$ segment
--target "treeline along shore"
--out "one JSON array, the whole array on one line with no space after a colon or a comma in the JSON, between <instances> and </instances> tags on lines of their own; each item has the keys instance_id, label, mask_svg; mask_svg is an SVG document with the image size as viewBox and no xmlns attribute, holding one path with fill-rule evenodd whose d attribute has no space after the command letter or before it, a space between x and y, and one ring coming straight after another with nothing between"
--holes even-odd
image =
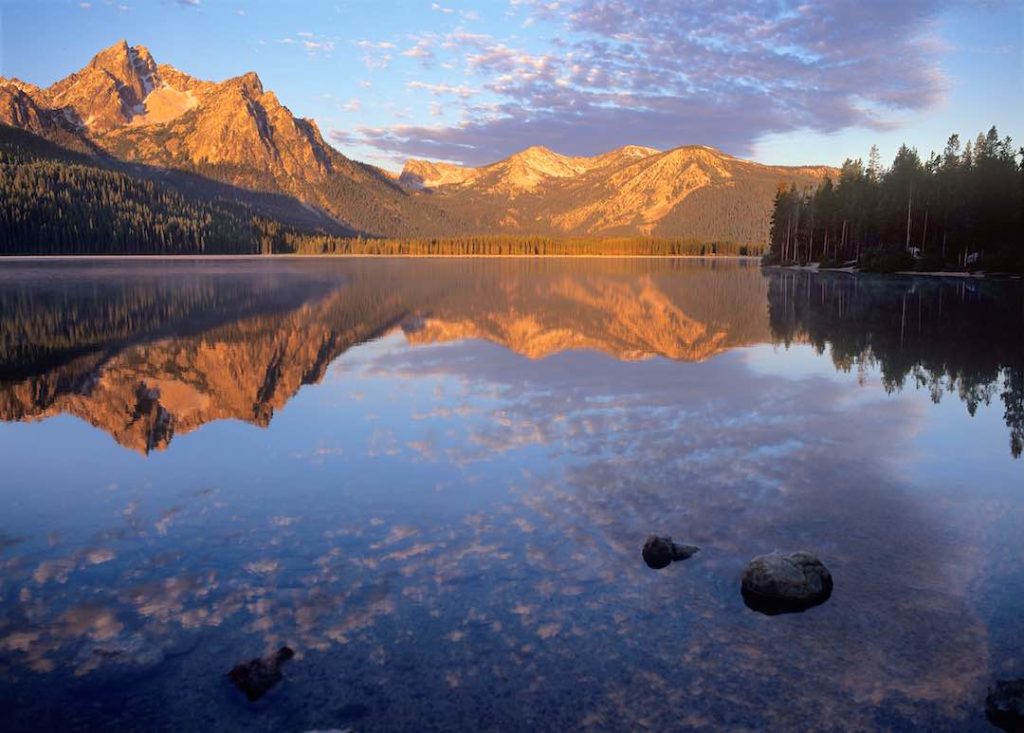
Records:
<instances>
[{"instance_id":1,"label":"treeline along shore","mask_svg":"<svg viewBox=\"0 0 1024 733\"><path fill-rule=\"evenodd\" d=\"M767 248L730 242L707 242L695 239L642 237L598 238L557 238L540 236L488 235L436 238L403 239L329 236L304 234L271 225L263 230L263 235L268 242L268 251L278 254L416 256L645 256L649 257L698 256L762 256Z\"/></svg>"},{"instance_id":2,"label":"treeline along shore","mask_svg":"<svg viewBox=\"0 0 1024 733\"><path fill-rule=\"evenodd\" d=\"M890 168L883 167L873 146L866 166L861 159L845 161L836 182L827 177L817 189L780 188L775 199L770 232L770 248L764 262L785 265L818 263L826 267L854 266L865 271L975 271L1024 273L1024 149L1015 149L1009 137L1001 138L996 127L963 144L957 134L950 137L941 153L934 152L923 162L916 149L901 145Z\"/></svg>"}]
</instances>

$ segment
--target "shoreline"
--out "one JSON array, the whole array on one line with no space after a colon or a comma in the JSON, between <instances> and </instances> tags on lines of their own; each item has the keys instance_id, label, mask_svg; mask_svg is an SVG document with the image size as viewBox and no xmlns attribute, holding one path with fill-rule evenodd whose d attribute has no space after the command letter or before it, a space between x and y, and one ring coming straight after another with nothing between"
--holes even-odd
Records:
<instances>
[{"instance_id":1,"label":"shoreline","mask_svg":"<svg viewBox=\"0 0 1024 733\"><path fill-rule=\"evenodd\" d=\"M905 270L890 272L872 272L860 270L853 267L829 268L822 268L816 262L812 265L763 265L761 269L770 269L822 273L840 273L852 275L893 276L928 277L948 278L987 279L1022 279L1022 275L1014 273L996 273L957 271L909 271Z\"/></svg>"},{"instance_id":2,"label":"shoreline","mask_svg":"<svg viewBox=\"0 0 1024 733\"><path fill-rule=\"evenodd\" d=\"M708 260L761 260L760 256L752 255L660 255L602 254L531 255L527 254L459 254L455 255L435 254L243 254L236 255L224 254L198 255L128 255L10 255L0 256L0 263L11 261L121 261L125 260L140 261L176 261L189 260L212 261L252 260L311 259L524 259L542 260L565 259L644 259L667 260L687 259Z\"/></svg>"}]
</instances>

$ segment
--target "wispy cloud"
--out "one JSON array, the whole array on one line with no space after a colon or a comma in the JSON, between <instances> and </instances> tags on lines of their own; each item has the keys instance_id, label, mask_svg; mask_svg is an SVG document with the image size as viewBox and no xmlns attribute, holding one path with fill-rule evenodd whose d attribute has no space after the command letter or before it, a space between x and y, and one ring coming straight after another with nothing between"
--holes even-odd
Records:
<instances>
[{"instance_id":1,"label":"wispy cloud","mask_svg":"<svg viewBox=\"0 0 1024 733\"><path fill-rule=\"evenodd\" d=\"M356 46L363 51L361 61L367 69L372 71L385 69L389 66L393 58L393 54L391 52L397 48L395 43L388 41L381 41L361 40L356 42Z\"/></svg>"},{"instance_id":2,"label":"wispy cloud","mask_svg":"<svg viewBox=\"0 0 1024 733\"><path fill-rule=\"evenodd\" d=\"M592 154L628 142L663 148L694 142L716 145L736 154L748 154L761 136L803 129L827 133L854 126L885 130L900 114L932 108L943 98L947 83L938 63L940 47L935 38L936 18L944 6L942 0L894 3L877 0L846 0L814 6L789 0L777 3L737 0L666 3L661 0L515 0L510 9L517 23L551 30L546 39L497 38L460 29L439 37L423 36L401 55L456 67L482 94L459 94L461 120L447 127L395 126L363 130L364 143L387 153L452 158L475 164L490 161L532 144L543 144L570 154ZM438 13L452 9L437 3Z\"/></svg>"},{"instance_id":3,"label":"wispy cloud","mask_svg":"<svg viewBox=\"0 0 1024 733\"><path fill-rule=\"evenodd\" d=\"M459 85L455 86L444 83L429 83L415 80L407 83L407 88L417 90L425 90L436 96L449 95L454 95L466 100L479 92L479 90L465 85Z\"/></svg>"},{"instance_id":4,"label":"wispy cloud","mask_svg":"<svg viewBox=\"0 0 1024 733\"><path fill-rule=\"evenodd\" d=\"M401 55L407 57L420 59L427 64L434 58L434 52L433 47L436 40L431 36L427 35L419 38L414 45L403 51Z\"/></svg>"},{"instance_id":5,"label":"wispy cloud","mask_svg":"<svg viewBox=\"0 0 1024 733\"><path fill-rule=\"evenodd\" d=\"M309 56L330 56L336 47L336 41L321 37L312 32L304 31L296 32L295 36L289 36L278 39L277 43L284 45L298 46L305 50Z\"/></svg>"}]
</instances>

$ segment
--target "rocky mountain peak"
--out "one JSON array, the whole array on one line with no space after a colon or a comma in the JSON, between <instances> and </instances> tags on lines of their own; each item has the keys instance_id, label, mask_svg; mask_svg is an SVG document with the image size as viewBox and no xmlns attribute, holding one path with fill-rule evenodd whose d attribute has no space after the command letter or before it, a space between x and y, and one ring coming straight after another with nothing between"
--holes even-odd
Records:
<instances>
[{"instance_id":1,"label":"rocky mountain peak","mask_svg":"<svg viewBox=\"0 0 1024 733\"><path fill-rule=\"evenodd\" d=\"M508 162L524 164L546 174L559 176L572 174L577 169L572 165L574 159L557 153L542 145L535 145L512 155L507 160Z\"/></svg>"},{"instance_id":2,"label":"rocky mountain peak","mask_svg":"<svg viewBox=\"0 0 1024 733\"><path fill-rule=\"evenodd\" d=\"M158 68L149 51L143 47L130 47L126 41L122 40L96 54L85 68L72 74L39 93L39 101L75 120L90 131L101 133L129 123L134 115L141 113L146 96L160 84Z\"/></svg>"},{"instance_id":3,"label":"rocky mountain peak","mask_svg":"<svg viewBox=\"0 0 1024 733\"><path fill-rule=\"evenodd\" d=\"M154 86L157 65L146 47L130 47L126 40L122 40L98 53L89 63L85 70L107 74L119 84L129 89L130 93L125 95L126 101L140 103Z\"/></svg>"},{"instance_id":4,"label":"rocky mountain peak","mask_svg":"<svg viewBox=\"0 0 1024 733\"><path fill-rule=\"evenodd\" d=\"M624 157L638 158L642 158L661 153L658 149L645 146L631 145L625 145L613 151L612 152Z\"/></svg>"},{"instance_id":5,"label":"rocky mountain peak","mask_svg":"<svg viewBox=\"0 0 1024 733\"><path fill-rule=\"evenodd\" d=\"M454 164L417 159L408 159L404 165L399 178L400 185L410 189L419 189L447 185L453 185L467 182L476 176L476 170Z\"/></svg>"},{"instance_id":6,"label":"rocky mountain peak","mask_svg":"<svg viewBox=\"0 0 1024 733\"><path fill-rule=\"evenodd\" d=\"M565 158L544 145L534 145L510 156L511 158L530 159L553 158Z\"/></svg>"},{"instance_id":7,"label":"rocky mountain peak","mask_svg":"<svg viewBox=\"0 0 1024 733\"><path fill-rule=\"evenodd\" d=\"M224 86L240 90L247 98L254 99L263 96L264 92L264 88L261 80L255 72L250 71L240 76L229 79L224 82Z\"/></svg>"},{"instance_id":8,"label":"rocky mountain peak","mask_svg":"<svg viewBox=\"0 0 1024 733\"><path fill-rule=\"evenodd\" d=\"M0 75L0 87L12 87L30 95L36 94L41 91L36 85L25 82L15 77L7 78Z\"/></svg>"}]
</instances>

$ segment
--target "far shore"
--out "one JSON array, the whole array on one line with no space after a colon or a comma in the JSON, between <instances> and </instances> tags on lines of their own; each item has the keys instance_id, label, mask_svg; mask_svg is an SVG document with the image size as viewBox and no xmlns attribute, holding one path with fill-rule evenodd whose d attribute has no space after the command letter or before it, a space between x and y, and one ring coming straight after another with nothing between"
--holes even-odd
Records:
<instances>
[{"instance_id":1,"label":"far shore","mask_svg":"<svg viewBox=\"0 0 1024 733\"><path fill-rule=\"evenodd\" d=\"M641 259L664 260L690 259L699 260L761 260L759 255L691 255L565 254L538 255L520 254L328 254L282 254L249 254L229 255L221 254L199 255L14 255L0 256L0 263L7 261L71 261L171 260L219 260L223 261L285 259L495 259L533 259L537 260L568 259Z\"/></svg>"},{"instance_id":2,"label":"far shore","mask_svg":"<svg viewBox=\"0 0 1024 733\"><path fill-rule=\"evenodd\" d=\"M873 272L860 270L854 267L823 268L816 263L809 265L766 265L765 269L774 269L796 271L842 273L854 275L889 275L912 276L958 278L984 279L988 277L995 277L1013 279L1019 279L1023 276L1017 274L996 272L988 273L981 271L976 272L960 271L913 271Z\"/></svg>"},{"instance_id":3,"label":"far shore","mask_svg":"<svg viewBox=\"0 0 1024 733\"><path fill-rule=\"evenodd\" d=\"M759 255L641 255L619 254L558 254L542 255L520 254L290 254L262 254L158 255L0 255L0 266L5 262L76 262L99 261L107 262L130 261L211 261L223 262L234 261L298 260L381 260L385 259L418 260L666 260L702 260L761 261ZM991 278L1022 279L1021 275L1013 273L995 273L956 271L898 271L887 273L879 273L860 270L852 266L824 268L817 263L806 265L762 265L763 269L823 273L840 273L852 275L910 276L979 279Z\"/></svg>"}]
</instances>

